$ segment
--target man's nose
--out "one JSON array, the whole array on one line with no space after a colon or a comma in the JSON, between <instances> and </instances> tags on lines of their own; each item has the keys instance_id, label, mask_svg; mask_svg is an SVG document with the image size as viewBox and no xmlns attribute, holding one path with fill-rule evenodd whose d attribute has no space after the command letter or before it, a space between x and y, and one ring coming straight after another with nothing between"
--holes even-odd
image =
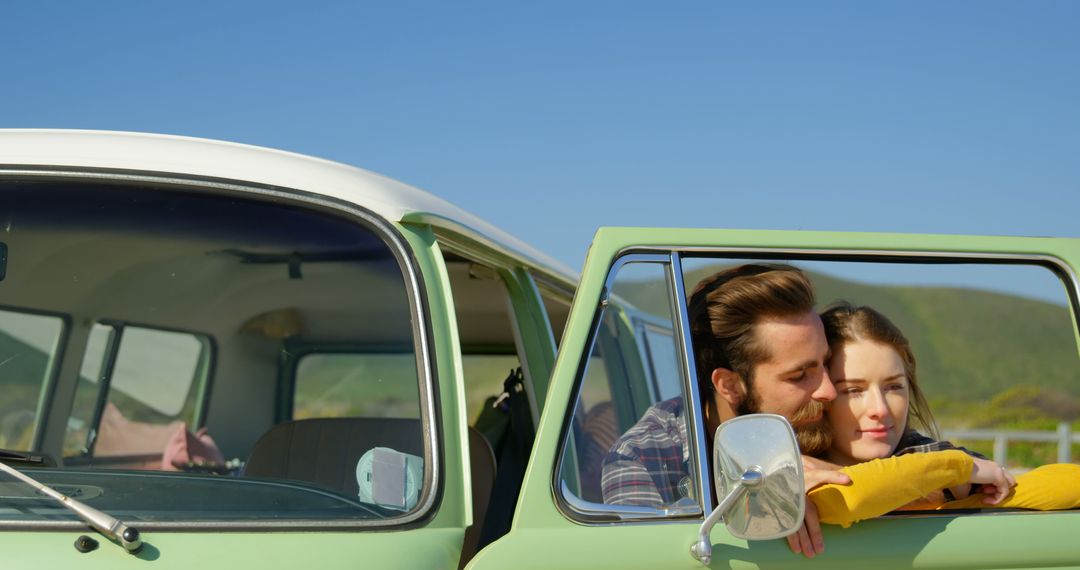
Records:
<instances>
[{"instance_id":1,"label":"man's nose","mask_svg":"<svg viewBox=\"0 0 1080 570\"><path fill-rule=\"evenodd\" d=\"M811 397L815 400L823 402L831 402L838 396L828 371L828 367L822 366L823 371L820 383L816 390L812 393Z\"/></svg>"}]
</instances>

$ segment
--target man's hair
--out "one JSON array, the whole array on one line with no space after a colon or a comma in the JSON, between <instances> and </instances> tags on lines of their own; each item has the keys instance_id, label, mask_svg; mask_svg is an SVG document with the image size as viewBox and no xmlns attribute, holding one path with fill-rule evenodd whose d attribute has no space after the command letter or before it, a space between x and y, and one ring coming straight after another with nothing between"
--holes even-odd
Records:
<instances>
[{"instance_id":1,"label":"man's hair","mask_svg":"<svg viewBox=\"0 0 1080 570\"><path fill-rule=\"evenodd\" d=\"M719 271L698 283L690 297L688 309L692 340L695 351L697 372L700 393L706 397L714 392L711 376L714 369L724 368L737 372L746 383L749 396L754 366L771 358L767 347L759 343L754 332L754 325L769 317L783 317L803 314L813 310L815 302L813 285L802 271L790 265L776 264L747 264Z\"/></svg>"}]
</instances>

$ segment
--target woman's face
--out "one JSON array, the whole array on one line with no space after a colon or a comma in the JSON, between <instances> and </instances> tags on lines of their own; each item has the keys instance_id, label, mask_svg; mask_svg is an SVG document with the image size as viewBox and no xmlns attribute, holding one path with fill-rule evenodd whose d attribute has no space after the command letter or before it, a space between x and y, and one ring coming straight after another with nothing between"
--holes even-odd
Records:
<instances>
[{"instance_id":1,"label":"woman's face","mask_svg":"<svg viewBox=\"0 0 1080 570\"><path fill-rule=\"evenodd\" d=\"M845 344L834 353L829 363L829 372L838 394L826 413L833 433L833 446L828 457L837 464L848 465L889 456L897 445L905 429L909 405L909 387L901 357L891 345L861 340Z\"/></svg>"}]
</instances>

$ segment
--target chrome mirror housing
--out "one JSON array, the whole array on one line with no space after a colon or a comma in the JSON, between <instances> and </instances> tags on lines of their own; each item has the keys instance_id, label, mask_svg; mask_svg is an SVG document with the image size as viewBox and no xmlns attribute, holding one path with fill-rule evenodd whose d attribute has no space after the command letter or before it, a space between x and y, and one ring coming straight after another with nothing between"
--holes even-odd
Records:
<instances>
[{"instance_id":1,"label":"chrome mirror housing","mask_svg":"<svg viewBox=\"0 0 1080 570\"><path fill-rule=\"evenodd\" d=\"M691 547L691 555L705 565L710 564L712 548L710 534L713 526L722 518L733 537L749 540L764 540L784 537L798 530L805 515L805 496L802 462L794 432L789 422L782 416L770 414L753 414L734 418L724 423L717 429L713 442L714 483L720 502L700 527L697 541Z\"/></svg>"}]
</instances>

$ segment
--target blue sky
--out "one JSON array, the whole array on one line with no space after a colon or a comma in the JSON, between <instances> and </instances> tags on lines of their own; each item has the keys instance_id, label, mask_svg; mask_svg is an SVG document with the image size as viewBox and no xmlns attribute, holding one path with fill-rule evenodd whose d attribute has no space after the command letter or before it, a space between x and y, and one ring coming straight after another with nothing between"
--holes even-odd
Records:
<instances>
[{"instance_id":1,"label":"blue sky","mask_svg":"<svg viewBox=\"0 0 1080 570\"><path fill-rule=\"evenodd\" d=\"M436 193L493 221L577 269L595 229L601 225L767 228L1076 236L1080 188L1080 2L816 2L735 4L716 2L371 2L227 2L71 2L10 4L0 25L0 126L88 128L161 132L223 139L299 151L375 170Z\"/></svg>"}]
</instances>

